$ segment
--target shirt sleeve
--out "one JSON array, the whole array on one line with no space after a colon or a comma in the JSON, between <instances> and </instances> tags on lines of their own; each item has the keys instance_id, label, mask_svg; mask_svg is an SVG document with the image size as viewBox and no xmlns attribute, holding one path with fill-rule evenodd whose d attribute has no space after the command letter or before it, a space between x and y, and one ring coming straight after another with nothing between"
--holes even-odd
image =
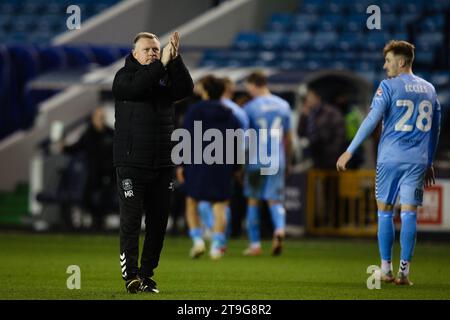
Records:
<instances>
[{"instance_id":1,"label":"shirt sleeve","mask_svg":"<svg viewBox=\"0 0 450 320\"><path fill-rule=\"evenodd\" d=\"M377 109L383 113L384 113L391 103L391 93L390 88L385 79L380 84L375 93L371 104L370 109Z\"/></svg>"}]
</instances>

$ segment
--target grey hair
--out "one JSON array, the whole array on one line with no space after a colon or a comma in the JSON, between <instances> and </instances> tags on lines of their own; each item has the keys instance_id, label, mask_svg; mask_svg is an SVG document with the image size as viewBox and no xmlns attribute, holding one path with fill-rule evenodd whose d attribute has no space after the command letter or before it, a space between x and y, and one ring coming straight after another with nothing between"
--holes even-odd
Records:
<instances>
[{"instance_id":1,"label":"grey hair","mask_svg":"<svg viewBox=\"0 0 450 320\"><path fill-rule=\"evenodd\" d=\"M142 38L155 39L159 41L160 41L158 37L154 34L149 32L139 32L135 37L133 41L133 46L134 50L136 47L136 43Z\"/></svg>"}]
</instances>

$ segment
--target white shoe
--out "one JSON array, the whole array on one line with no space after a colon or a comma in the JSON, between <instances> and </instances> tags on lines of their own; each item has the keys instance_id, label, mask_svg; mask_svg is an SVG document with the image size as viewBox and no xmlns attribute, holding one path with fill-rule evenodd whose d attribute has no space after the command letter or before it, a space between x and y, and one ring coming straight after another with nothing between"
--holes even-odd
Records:
<instances>
[{"instance_id":1,"label":"white shoe","mask_svg":"<svg viewBox=\"0 0 450 320\"><path fill-rule=\"evenodd\" d=\"M243 253L244 256L260 256L262 253L262 248L258 246L259 247L254 246L250 246L244 250Z\"/></svg>"},{"instance_id":2,"label":"white shoe","mask_svg":"<svg viewBox=\"0 0 450 320\"><path fill-rule=\"evenodd\" d=\"M205 253L206 249L204 241L199 241L194 244L190 251L190 257L195 259L199 257Z\"/></svg>"},{"instance_id":3,"label":"white shoe","mask_svg":"<svg viewBox=\"0 0 450 320\"><path fill-rule=\"evenodd\" d=\"M221 259L224 255L224 251L219 248L211 248L209 255L212 260L217 260Z\"/></svg>"}]
</instances>

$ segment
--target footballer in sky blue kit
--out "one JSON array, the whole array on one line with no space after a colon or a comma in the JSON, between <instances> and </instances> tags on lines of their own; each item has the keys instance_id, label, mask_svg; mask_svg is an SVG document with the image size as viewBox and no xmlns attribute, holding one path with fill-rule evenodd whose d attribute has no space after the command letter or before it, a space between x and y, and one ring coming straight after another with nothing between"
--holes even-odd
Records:
<instances>
[{"instance_id":1,"label":"footballer in sky blue kit","mask_svg":"<svg viewBox=\"0 0 450 320\"><path fill-rule=\"evenodd\" d=\"M373 131L382 119L382 133L378 148L378 155L376 171L376 197L378 209L378 239L381 258L381 280L402 285L413 285L409 278L409 270L416 239L417 206L422 206L423 188L435 183L433 166L432 165L438 142L440 127L440 107L434 87L428 82L412 73L412 64L414 57L414 46L406 41L397 41L393 40L385 46L384 51L385 63L383 68L387 71L388 79L382 81L373 98L370 111L347 150L337 161L337 171L343 171L355 150ZM395 231L393 220L393 207L398 196L401 206L401 230L400 237L401 253L399 271L396 278L393 274L392 261L392 249L394 241Z\"/></svg>"},{"instance_id":2,"label":"footballer in sky blue kit","mask_svg":"<svg viewBox=\"0 0 450 320\"><path fill-rule=\"evenodd\" d=\"M263 200L268 202L274 228L274 233L272 247L272 255L276 256L281 254L285 230L285 209L283 205L286 168L289 163L292 141L290 121L291 110L289 104L281 98L270 93L267 84L267 77L262 72L254 72L248 76L245 82L246 89L253 99L245 105L244 109L248 116L250 130L256 130L258 143L257 153L252 156L252 151L245 165L244 193L248 200L247 213L247 227L250 245L244 252L244 255L253 256L260 255L262 251L260 240L258 201ZM261 168L270 166L264 165L259 157L261 147L273 161L277 161L276 165L278 169L276 173L265 175L261 173ZM279 138L278 150L271 150L272 144L271 139ZM260 128L269 130L267 135L261 134ZM279 129L271 131L271 129Z\"/></svg>"},{"instance_id":3,"label":"footballer in sky blue kit","mask_svg":"<svg viewBox=\"0 0 450 320\"><path fill-rule=\"evenodd\" d=\"M248 117L244 109L234 102L232 98L235 92L235 84L228 76L222 79L225 86L225 90L222 96L221 103L226 107L232 110L234 116L238 119L243 130L247 130L249 126L249 122ZM212 211L212 204L207 201L200 201L198 204L198 211L203 225L205 229L205 233L211 233L213 228L214 222L214 215ZM232 232L231 219L232 216L230 206L227 206L226 213L226 238L229 238ZM224 250L226 250L226 241L223 246ZM243 144L241 149L245 149L245 144Z\"/></svg>"}]
</instances>

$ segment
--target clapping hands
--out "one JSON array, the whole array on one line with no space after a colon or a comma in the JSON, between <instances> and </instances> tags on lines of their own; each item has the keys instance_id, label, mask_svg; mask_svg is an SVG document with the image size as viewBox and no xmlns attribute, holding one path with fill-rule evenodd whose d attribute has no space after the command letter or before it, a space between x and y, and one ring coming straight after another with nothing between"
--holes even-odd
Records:
<instances>
[{"instance_id":1,"label":"clapping hands","mask_svg":"<svg viewBox=\"0 0 450 320\"><path fill-rule=\"evenodd\" d=\"M169 43L163 48L162 56L161 57L161 61L164 66L166 66L168 62L169 62L178 56L179 45L179 41L180 37L178 32L175 32L171 35Z\"/></svg>"}]
</instances>

